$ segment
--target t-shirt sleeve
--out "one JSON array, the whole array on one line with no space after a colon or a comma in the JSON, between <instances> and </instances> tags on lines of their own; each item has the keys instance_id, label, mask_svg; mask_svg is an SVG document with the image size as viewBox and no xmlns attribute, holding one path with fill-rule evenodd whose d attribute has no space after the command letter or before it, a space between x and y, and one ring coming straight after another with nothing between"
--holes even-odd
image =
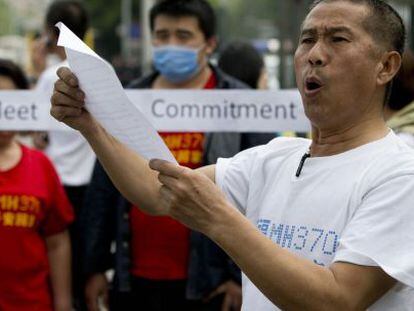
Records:
<instances>
[{"instance_id":1,"label":"t-shirt sleeve","mask_svg":"<svg viewBox=\"0 0 414 311\"><path fill-rule=\"evenodd\" d=\"M333 261L348 262L360 265L379 266L389 275L400 282L414 288L414 173L396 175L379 184L367 192L363 198L361 204L353 216L342 235L338 251Z\"/></svg>"},{"instance_id":2,"label":"t-shirt sleeve","mask_svg":"<svg viewBox=\"0 0 414 311\"><path fill-rule=\"evenodd\" d=\"M244 214L245 214L249 190L249 184L251 172L257 152L257 150L262 147L255 147L241 152L232 158L219 158L216 165L215 174L216 185L223 191L230 202L234 205Z\"/></svg>"},{"instance_id":3,"label":"t-shirt sleeve","mask_svg":"<svg viewBox=\"0 0 414 311\"><path fill-rule=\"evenodd\" d=\"M42 233L46 236L53 235L64 231L72 223L74 219L74 215L72 207L68 199L63 187L55 170L52 164L47 160L45 166L45 170L47 170L48 186L50 190L50 198L46 212L45 218L42 224Z\"/></svg>"}]
</instances>

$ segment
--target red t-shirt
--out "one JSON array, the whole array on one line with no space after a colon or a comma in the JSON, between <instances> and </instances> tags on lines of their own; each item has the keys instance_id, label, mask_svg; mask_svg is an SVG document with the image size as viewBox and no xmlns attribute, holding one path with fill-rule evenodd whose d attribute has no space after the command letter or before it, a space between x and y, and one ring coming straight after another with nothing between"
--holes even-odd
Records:
<instances>
[{"instance_id":1,"label":"red t-shirt","mask_svg":"<svg viewBox=\"0 0 414 311\"><path fill-rule=\"evenodd\" d=\"M53 310L52 299L49 278L49 268L45 238L64 231L73 219L73 211L61 185L58 177L51 163L42 153L22 146L22 158L16 166L6 171L0 171L0 311L20 311L33 310L46 311Z\"/></svg>"},{"instance_id":2,"label":"red t-shirt","mask_svg":"<svg viewBox=\"0 0 414 311\"><path fill-rule=\"evenodd\" d=\"M131 272L134 276L156 280L178 280L187 278L189 250L189 229L178 222L169 217L150 216L142 212L137 208L132 208L130 215L131 228L132 264ZM200 167L202 163L204 151L204 133L170 133L162 132L161 136L181 166L182 165L194 169ZM216 77L212 74L204 89L213 89L216 85Z\"/></svg>"}]
</instances>

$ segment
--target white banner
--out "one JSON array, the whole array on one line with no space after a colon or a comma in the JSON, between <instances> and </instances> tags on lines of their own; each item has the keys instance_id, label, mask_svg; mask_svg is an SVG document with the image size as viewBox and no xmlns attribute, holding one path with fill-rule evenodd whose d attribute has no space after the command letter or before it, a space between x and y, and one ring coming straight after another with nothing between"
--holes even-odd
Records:
<instances>
[{"instance_id":1,"label":"white banner","mask_svg":"<svg viewBox=\"0 0 414 311\"><path fill-rule=\"evenodd\" d=\"M50 128L51 126L52 119L49 114L49 110L50 104L47 103L49 99L38 92L26 90L12 91L2 91L0 93L0 130L45 130Z\"/></svg>"},{"instance_id":2,"label":"white banner","mask_svg":"<svg viewBox=\"0 0 414 311\"><path fill-rule=\"evenodd\" d=\"M126 90L127 95L134 104L150 121L157 130L169 132L221 132L225 131L238 132L276 132L285 131L306 132L310 130L309 122L304 114L301 98L298 90L261 91L249 90ZM50 106L50 100L48 96L32 91L0 91L0 130L64 130L66 127L52 119L49 114Z\"/></svg>"}]
</instances>

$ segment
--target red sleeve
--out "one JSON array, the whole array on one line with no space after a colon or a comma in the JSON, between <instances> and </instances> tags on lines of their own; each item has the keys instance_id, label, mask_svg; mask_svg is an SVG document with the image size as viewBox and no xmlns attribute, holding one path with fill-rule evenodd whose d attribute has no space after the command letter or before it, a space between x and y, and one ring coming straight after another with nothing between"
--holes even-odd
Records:
<instances>
[{"instance_id":1,"label":"red sleeve","mask_svg":"<svg viewBox=\"0 0 414 311\"><path fill-rule=\"evenodd\" d=\"M62 232L67 229L68 225L72 223L74 219L74 214L73 209L68 199L63 187L55 170L51 162L45 157L45 172L47 179L48 187L50 195L50 199L46 213L45 220L42 227L42 233L46 236L53 235Z\"/></svg>"}]
</instances>

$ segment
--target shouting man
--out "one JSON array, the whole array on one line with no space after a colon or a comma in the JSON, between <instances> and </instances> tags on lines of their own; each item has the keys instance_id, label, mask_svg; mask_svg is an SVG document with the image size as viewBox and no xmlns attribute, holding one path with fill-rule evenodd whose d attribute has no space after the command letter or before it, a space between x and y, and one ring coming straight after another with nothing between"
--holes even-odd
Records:
<instances>
[{"instance_id":1,"label":"shouting man","mask_svg":"<svg viewBox=\"0 0 414 311\"><path fill-rule=\"evenodd\" d=\"M320 0L314 2L303 24L295 61L296 76L306 113L312 125L312 140L277 138L267 145L250 149L228 159L219 159L216 165L202 168L196 171L158 160L147 161L126 148L104 130L84 108L84 96L78 87L76 77L67 69L61 69L52 102L52 116L79 130L86 137L114 182L124 195L143 209L154 214L169 215L193 229L203 232L223 248L244 271L243 288L243 309L248 310L365 310L409 310L414 304L414 209L414 153L386 125L383 118L383 109L390 85L400 66L405 37L402 20L392 7L380 0Z\"/></svg>"}]
</instances>

